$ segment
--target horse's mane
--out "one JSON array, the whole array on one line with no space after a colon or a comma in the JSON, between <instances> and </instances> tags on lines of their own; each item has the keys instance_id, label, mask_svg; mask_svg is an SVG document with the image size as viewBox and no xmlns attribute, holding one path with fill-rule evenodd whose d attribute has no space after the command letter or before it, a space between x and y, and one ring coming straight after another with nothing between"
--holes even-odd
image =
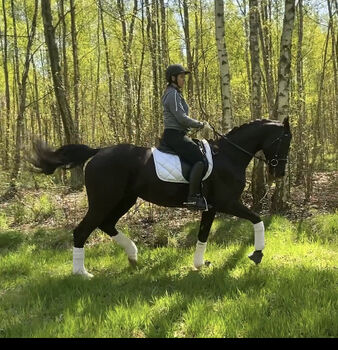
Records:
<instances>
[{"instance_id":1,"label":"horse's mane","mask_svg":"<svg viewBox=\"0 0 338 350\"><path fill-rule=\"evenodd\" d=\"M276 120L262 119L256 119L256 120L245 123L240 126L236 126L227 133L226 136L231 136L235 134L239 131L244 129L250 126L269 123L276 125L281 125L281 123L280 122Z\"/></svg>"}]
</instances>

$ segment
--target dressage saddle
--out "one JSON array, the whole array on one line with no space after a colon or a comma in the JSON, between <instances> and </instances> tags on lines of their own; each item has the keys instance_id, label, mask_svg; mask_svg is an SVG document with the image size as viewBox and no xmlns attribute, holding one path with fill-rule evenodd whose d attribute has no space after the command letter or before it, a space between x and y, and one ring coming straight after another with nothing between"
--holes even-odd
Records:
<instances>
[{"instance_id":1,"label":"dressage saddle","mask_svg":"<svg viewBox=\"0 0 338 350\"><path fill-rule=\"evenodd\" d=\"M188 163L171 148L163 141L165 140L160 140L160 143L157 149L162 152L170 154L176 155L179 157L181 164L183 177L188 181L189 181L191 169L192 169L192 165ZM203 142L198 139L192 139L194 143L198 146L203 156L203 161L204 165L203 176L202 174L203 178L208 169L208 160L206 154L206 150L204 145Z\"/></svg>"}]
</instances>

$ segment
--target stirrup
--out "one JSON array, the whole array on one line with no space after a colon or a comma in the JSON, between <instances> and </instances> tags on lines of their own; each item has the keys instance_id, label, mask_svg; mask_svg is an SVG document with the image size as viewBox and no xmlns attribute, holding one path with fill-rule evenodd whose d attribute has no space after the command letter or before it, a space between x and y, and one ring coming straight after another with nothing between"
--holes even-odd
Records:
<instances>
[{"instance_id":1,"label":"stirrup","mask_svg":"<svg viewBox=\"0 0 338 350\"><path fill-rule=\"evenodd\" d=\"M184 206L191 210L195 210L208 211L208 205L206 199L201 195L197 195L189 197L187 201L182 203Z\"/></svg>"}]
</instances>

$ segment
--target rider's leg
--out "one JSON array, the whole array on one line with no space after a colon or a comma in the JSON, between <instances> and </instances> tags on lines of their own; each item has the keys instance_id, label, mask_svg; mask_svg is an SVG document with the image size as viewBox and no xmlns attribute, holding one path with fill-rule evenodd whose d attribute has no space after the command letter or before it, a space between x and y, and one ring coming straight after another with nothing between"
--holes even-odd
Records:
<instances>
[{"instance_id":1,"label":"rider's leg","mask_svg":"<svg viewBox=\"0 0 338 350\"><path fill-rule=\"evenodd\" d=\"M177 130L170 129L166 129L163 134L163 138L166 144L170 147L181 157L187 162L192 165L189 181L189 192L187 200L186 205L189 209L196 210L206 210L207 208L206 202L202 194L201 183L204 172L204 161L203 156L199 148L190 138L185 135L185 133Z\"/></svg>"},{"instance_id":2,"label":"rider's leg","mask_svg":"<svg viewBox=\"0 0 338 350\"><path fill-rule=\"evenodd\" d=\"M207 209L205 200L202 194L202 192L201 183L204 171L204 163L200 161L199 161L194 164L194 165L191 171L189 181L189 192L186 204L188 208L193 209L201 210L205 210Z\"/></svg>"}]
</instances>

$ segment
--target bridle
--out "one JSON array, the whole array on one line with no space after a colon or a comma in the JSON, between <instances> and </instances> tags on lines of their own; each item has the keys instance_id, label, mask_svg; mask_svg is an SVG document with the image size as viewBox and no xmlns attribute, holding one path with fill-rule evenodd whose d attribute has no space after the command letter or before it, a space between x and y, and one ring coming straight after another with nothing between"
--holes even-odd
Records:
<instances>
[{"instance_id":1,"label":"bridle","mask_svg":"<svg viewBox=\"0 0 338 350\"><path fill-rule=\"evenodd\" d=\"M270 143L269 148L274 144L278 142L276 149L272 158L268 160L259 156L257 156L254 154L246 150L240 146L233 142L227 137L217 132L213 126L209 123L209 124L213 130L214 133L225 140L230 144L236 148L247 154L251 157L253 157L264 162L269 166L273 167L277 167L280 161L287 161L287 158L279 158L278 153L282 142L282 138L288 136L288 132L287 134L284 129L281 135L274 140Z\"/></svg>"}]
</instances>

